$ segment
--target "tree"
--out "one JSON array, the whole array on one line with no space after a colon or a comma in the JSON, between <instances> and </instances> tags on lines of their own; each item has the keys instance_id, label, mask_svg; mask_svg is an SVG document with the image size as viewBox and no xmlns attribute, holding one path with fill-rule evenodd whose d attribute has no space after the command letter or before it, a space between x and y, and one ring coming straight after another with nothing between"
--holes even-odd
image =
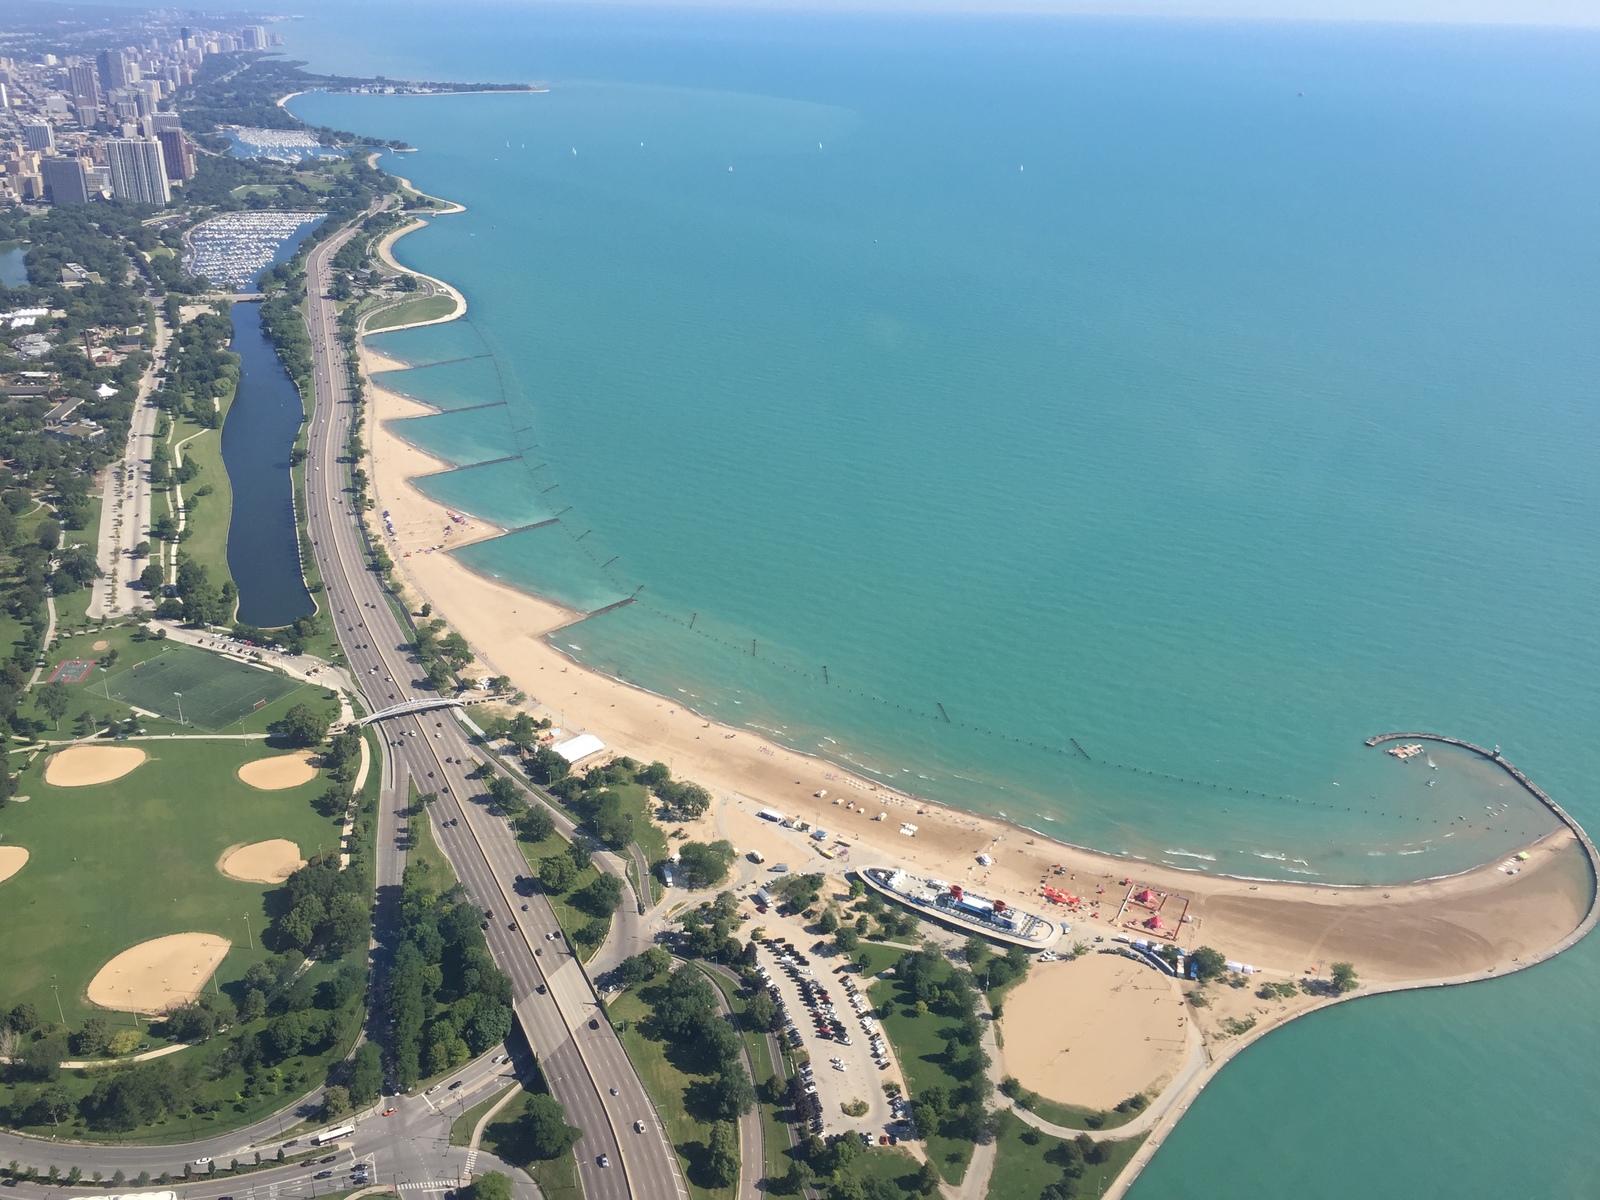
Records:
<instances>
[{"instance_id":1,"label":"tree","mask_svg":"<svg viewBox=\"0 0 1600 1200\"><path fill-rule=\"evenodd\" d=\"M843 926L835 932L835 943L842 952L852 953L859 947L860 936L852 926Z\"/></svg>"},{"instance_id":2,"label":"tree","mask_svg":"<svg viewBox=\"0 0 1600 1200\"><path fill-rule=\"evenodd\" d=\"M165 580L165 574L161 566L152 562L144 568L140 574L139 579L140 584L151 594L158 593L163 587Z\"/></svg>"},{"instance_id":3,"label":"tree","mask_svg":"<svg viewBox=\"0 0 1600 1200\"><path fill-rule=\"evenodd\" d=\"M351 1099L348 1091L344 1086L332 1085L325 1088L321 1116L324 1121L336 1119L351 1110Z\"/></svg>"},{"instance_id":4,"label":"tree","mask_svg":"<svg viewBox=\"0 0 1600 1200\"><path fill-rule=\"evenodd\" d=\"M712 1128L705 1168L708 1184L717 1187L730 1187L738 1179L739 1165L737 1138L733 1124L727 1121L719 1121Z\"/></svg>"},{"instance_id":5,"label":"tree","mask_svg":"<svg viewBox=\"0 0 1600 1200\"><path fill-rule=\"evenodd\" d=\"M1190 957L1195 965L1196 977L1203 982L1221 975L1226 967L1226 960L1222 953L1206 945L1195 949Z\"/></svg>"},{"instance_id":6,"label":"tree","mask_svg":"<svg viewBox=\"0 0 1600 1200\"><path fill-rule=\"evenodd\" d=\"M617 969L620 976L627 985L634 985L646 982L668 968L671 963L671 955L661 947L652 947L622 961Z\"/></svg>"},{"instance_id":7,"label":"tree","mask_svg":"<svg viewBox=\"0 0 1600 1200\"><path fill-rule=\"evenodd\" d=\"M54 723L58 729L62 718L66 714L71 702L70 694L66 685L58 680L46 684L39 690L38 705Z\"/></svg>"},{"instance_id":8,"label":"tree","mask_svg":"<svg viewBox=\"0 0 1600 1200\"><path fill-rule=\"evenodd\" d=\"M939 1192L941 1179L937 1170L930 1162L924 1161L916 1175L915 1190L922 1196L931 1197Z\"/></svg>"},{"instance_id":9,"label":"tree","mask_svg":"<svg viewBox=\"0 0 1600 1200\"><path fill-rule=\"evenodd\" d=\"M527 805L523 789L508 777L496 774L489 778L486 786L489 794L497 806L505 813L520 813Z\"/></svg>"},{"instance_id":10,"label":"tree","mask_svg":"<svg viewBox=\"0 0 1600 1200\"><path fill-rule=\"evenodd\" d=\"M468 1200L511 1200L512 1195L511 1182L508 1176L499 1172L488 1172L476 1180L468 1187L462 1190Z\"/></svg>"},{"instance_id":11,"label":"tree","mask_svg":"<svg viewBox=\"0 0 1600 1200\"><path fill-rule=\"evenodd\" d=\"M1331 965L1331 973L1334 991L1340 995L1359 987L1357 972L1350 962L1338 962Z\"/></svg>"},{"instance_id":12,"label":"tree","mask_svg":"<svg viewBox=\"0 0 1600 1200\"><path fill-rule=\"evenodd\" d=\"M377 1044L367 1041L359 1048L351 1062L349 1071L348 1094L352 1105L364 1105L370 1103L380 1095L383 1081L383 1074L381 1052Z\"/></svg>"},{"instance_id":13,"label":"tree","mask_svg":"<svg viewBox=\"0 0 1600 1200\"><path fill-rule=\"evenodd\" d=\"M556 854L541 859L539 869L539 880L545 891L554 894L562 894L572 887L576 880L577 872L570 857L564 854Z\"/></svg>"},{"instance_id":14,"label":"tree","mask_svg":"<svg viewBox=\"0 0 1600 1200\"><path fill-rule=\"evenodd\" d=\"M326 738L331 722L328 716L304 703L294 705L275 726L273 732L278 739L293 747L308 748L317 746Z\"/></svg>"},{"instance_id":15,"label":"tree","mask_svg":"<svg viewBox=\"0 0 1600 1200\"><path fill-rule=\"evenodd\" d=\"M109 1028L103 1017L91 1016L85 1020L82 1030L73 1038L73 1048L78 1055L85 1057L93 1057L103 1054L108 1046L110 1038Z\"/></svg>"},{"instance_id":16,"label":"tree","mask_svg":"<svg viewBox=\"0 0 1600 1200\"><path fill-rule=\"evenodd\" d=\"M53 519L47 518L40 522L37 531L37 541L39 546L47 551L54 551L59 547L61 540L61 525Z\"/></svg>"},{"instance_id":17,"label":"tree","mask_svg":"<svg viewBox=\"0 0 1600 1200\"><path fill-rule=\"evenodd\" d=\"M589 868L592 862L592 851L587 842L578 837L568 844L568 853L577 871L581 872Z\"/></svg>"},{"instance_id":18,"label":"tree","mask_svg":"<svg viewBox=\"0 0 1600 1200\"><path fill-rule=\"evenodd\" d=\"M529 1096L523 1115L519 1122L521 1136L533 1158L544 1160L559 1158L566 1153L581 1135L582 1131L566 1123L564 1107L554 1097L544 1093L536 1093Z\"/></svg>"},{"instance_id":19,"label":"tree","mask_svg":"<svg viewBox=\"0 0 1600 1200\"><path fill-rule=\"evenodd\" d=\"M683 886L692 889L702 889L717 886L725 880L730 866L735 856L731 842L720 840L709 845L687 841L680 847L678 874Z\"/></svg>"},{"instance_id":20,"label":"tree","mask_svg":"<svg viewBox=\"0 0 1600 1200\"><path fill-rule=\"evenodd\" d=\"M616 912L622 901L623 889L621 881L609 874L601 873L590 884L574 895L573 902L579 908L597 918L609 918Z\"/></svg>"},{"instance_id":21,"label":"tree","mask_svg":"<svg viewBox=\"0 0 1600 1200\"><path fill-rule=\"evenodd\" d=\"M710 1084L711 1109L719 1119L731 1121L749 1111L756 1101L754 1088L742 1063L737 1059Z\"/></svg>"},{"instance_id":22,"label":"tree","mask_svg":"<svg viewBox=\"0 0 1600 1200\"><path fill-rule=\"evenodd\" d=\"M554 833L554 822L547 810L541 804L532 804L519 817L517 823L518 835L522 840L535 843L544 841Z\"/></svg>"}]
</instances>

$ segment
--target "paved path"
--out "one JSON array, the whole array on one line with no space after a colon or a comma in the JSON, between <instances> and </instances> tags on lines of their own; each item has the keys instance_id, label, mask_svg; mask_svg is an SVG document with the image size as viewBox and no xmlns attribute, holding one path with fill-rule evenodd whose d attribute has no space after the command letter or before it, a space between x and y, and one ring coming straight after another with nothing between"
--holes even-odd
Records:
<instances>
[{"instance_id":1,"label":"paved path","mask_svg":"<svg viewBox=\"0 0 1600 1200\"><path fill-rule=\"evenodd\" d=\"M47 623L39 655L39 661L35 667L24 690L31 691L36 684L46 664L55 634L57 622L57 612L53 592L47 588L46 593Z\"/></svg>"},{"instance_id":2,"label":"paved path","mask_svg":"<svg viewBox=\"0 0 1600 1200\"><path fill-rule=\"evenodd\" d=\"M763 1127L759 1105L755 1105L739 1119L740 1173L735 1194L741 1200L754 1200L764 1195L763 1181L765 1159ZM720 988L713 986L718 1008L724 1018L737 1027L738 1023L730 1005ZM742 986L732 973L708 963L699 963L702 969L715 972L736 987ZM753 1082L760 1083L756 1078L755 1066L742 1036L740 1044L747 1070Z\"/></svg>"},{"instance_id":3,"label":"paved path","mask_svg":"<svg viewBox=\"0 0 1600 1200\"><path fill-rule=\"evenodd\" d=\"M152 492L148 469L159 411L152 399L157 372L163 363L172 332L159 314L156 319L156 341L151 364L140 381L123 458L105 468L97 557L103 576L94 581L87 613L90 618L113 617L148 609L152 602L147 593L134 586L146 560L133 557L133 550L139 542L148 541L152 512Z\"/></svg>"}]
</instances>

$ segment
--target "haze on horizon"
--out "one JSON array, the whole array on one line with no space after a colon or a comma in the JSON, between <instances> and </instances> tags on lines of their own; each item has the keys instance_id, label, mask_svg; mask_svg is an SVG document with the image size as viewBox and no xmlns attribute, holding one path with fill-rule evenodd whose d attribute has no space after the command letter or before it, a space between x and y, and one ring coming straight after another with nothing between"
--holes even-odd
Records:
<instances>
[{"instance_id":1,"label":"haze on horizon","mask_svg":"<svg viewBox=\"0 0 1600 1200\"><path fill-rule=\"evenodd\" d=\"M846 13L1046 15L1190 19L1347 21L1392 23L1600 27L1600 0L578 0L574 3L549 5L542 0L498 0L507 7L703 9Z\"/></svg>"}]
</instances>

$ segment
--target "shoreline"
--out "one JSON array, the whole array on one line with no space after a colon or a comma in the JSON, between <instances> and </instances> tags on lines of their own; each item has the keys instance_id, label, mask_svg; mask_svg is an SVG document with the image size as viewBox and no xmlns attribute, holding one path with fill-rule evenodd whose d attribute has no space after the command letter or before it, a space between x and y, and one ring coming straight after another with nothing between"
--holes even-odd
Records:
<instances>
[{"instance_id":1,"label":"shoreline","mask_svg":"<svg viewBox=\"0 0 1600 1200\"><path fill-rule=\"evenodd\" d=\"M1077 846L1009 819L980 815L884 786L842 764L771 741L758 730L722 724L676 700L578 662L548 638L584 614L473 570L447 550L499 534L499 527L473 516L474 536L457 541L446 509L417 486L422 477L459 468L430 455L387 428L397 418L445 411L376 384L373 372L410 367L371 348L362 332L357 355L371 398L369 462L374 499L395 515L395 535L369 526L373 538L392 552L402 597L427 602L468 640L484 673L509 676L530 698L526 709L549 715L566 735L594 731L609 752L669 762L675 777L696 780L713 793L713 805L688 836L726 836L742 849L772 846L799 870L837 875L882 862L958 881L1059 920L1070 915L1043 902L1038 888L1045 880L1114 902L1123 880L1184 896L1190 907L1174 941L1187 948L1209 943L1238 961L1259 963L1263 980L1326 979L1332 961L1354 961L1362 977L1360 989L1343 995L1302 996L1239 1035L1222 1024L1259 1009L1246 988L1190 1014L1202 1035L1203 1067L1172 1080L1152 1103L1148 1117L1104 1134L1109 1138L1150 1135L1105 1194L1123 1196L1201 1090L1238 1054L1301 1015L1366 996L1467 984L1521 971L1552 958L1586 936L1600 915L1595 847L1579 824L1531 786L1560 823L1521 850L1529 856L1512 874L1493 861L1448 874L1395 884L1333 883L1220 875ZM765 806L844 832L828 841L843 848L831 861L815 857L815 842L761 822L754 814ZM1126 928L1080 910L1061 944ZM385 237L378 250L389 265L397 238L427 224L419 219ZM442 526L445 537L421 556L406 541ZM901 838L898 818L916 822L912 836ZM883 815L866 820L868 804Z\"/></svg>"}]
</instances>

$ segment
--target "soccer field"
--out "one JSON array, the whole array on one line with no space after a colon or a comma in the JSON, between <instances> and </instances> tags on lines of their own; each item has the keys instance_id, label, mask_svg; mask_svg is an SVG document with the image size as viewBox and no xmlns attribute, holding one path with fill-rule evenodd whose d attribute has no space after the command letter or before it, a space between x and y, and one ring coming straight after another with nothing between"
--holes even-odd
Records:
<instances>
[{"instance_id":1,"label":"soccer field","mask_svg":"<svg viewBox=\"0 0 1600 1200\"><path fill-rule=\"evenodd\" d=\"M218 731L258 709L305 685L278 673L254 667L185 646L174 646L155 658L135 665L104 681L105 696L173 720L181 719L201 730Z\"/></svg>"}]
</instances>

